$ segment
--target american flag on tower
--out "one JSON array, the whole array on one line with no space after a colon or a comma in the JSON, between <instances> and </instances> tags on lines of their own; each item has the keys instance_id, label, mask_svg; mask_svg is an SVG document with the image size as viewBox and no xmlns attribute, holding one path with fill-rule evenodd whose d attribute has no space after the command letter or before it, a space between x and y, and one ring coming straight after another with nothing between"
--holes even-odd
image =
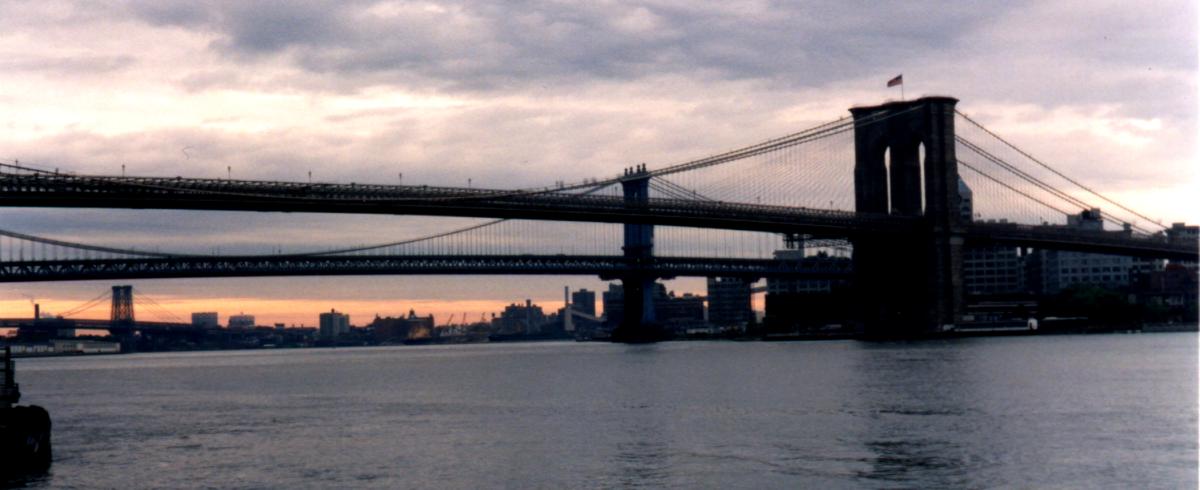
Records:
<instances>
[{"instance_id":1,"label":"american flag on tower","mask_svg":"<svg viewBox=\"0 0 1200 490\"><path fill-rule=\"evenodd\" d=\"M890 79L887 83L887 87L892 87L903 84L903 78L902 74Z\"/></svg>"}]
</instances>

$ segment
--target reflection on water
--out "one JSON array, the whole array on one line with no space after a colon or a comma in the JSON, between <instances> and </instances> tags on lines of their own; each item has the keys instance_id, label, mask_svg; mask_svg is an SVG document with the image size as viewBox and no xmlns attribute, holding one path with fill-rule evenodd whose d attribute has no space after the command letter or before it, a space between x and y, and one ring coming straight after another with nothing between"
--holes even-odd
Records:
<instances>
[{"instance_id":1,"label":"reflection on water","mask_svg":"<svg viewBox=\"0 0 1200 490\"><path fill-rule=\"evenodd\" d=\"M661 370L659 364L663 357L660 345L630 345L624 351L625 358L621 371L620 398L626 402L620 409L622 420L614 449L608 456L608 466L614 474L610 481L622 487L660 487L669 482L670 465L667 457L673 453L668 445L669 435L665 432L669 422L663 400L659 395L663 394L662 378L655 374Z\"/></svg>"},{"instance_id":2,"label":"reflection on water","mask_svg":"<svg viewBox=\"0 0 1200 490\"><path fill-rule=\"evenodd\" d=\"M562 343L134 355L110 357L21 360L18 368L26 401L46 406L54 417L56 460L49 474L28 483L31 487L352 487L399 488L549 487L553 488L694 487L1097 487L1194 488L1197 482L1196 334L1159 334L1006 338L900 343L819 342L775 343L693 342L635 346Z\"/></svg>"},{"instance_id":3,"label":"reflection on water","mask_svg":"<svg viewBox=\"0 0 1200 490\"><path fill-rule=\"evenodd\" d=\"M960 487L969 483L967 471L971 468L961 457L969 452L961 444L971 438L962 431L970 429L969 384L964 382L962 375L965 369L962 356L966 350L958 347L955 341L931 341L918 343L904 342L865 344L865 355L858 358L854 371L861 377L857 393L870 414L861 441L866 450L872 454L869 470L859 473L863 479L884 482L902 482L941 487ZM943 427L952 427L959 430L943 432Z\"/></svg>"},{"instance_id":4,"label":"reflection on water","mask_svg":"<svg viewBox=\"0 0 1200 490\"><path fill-rule=\"evenodd\" d=\"M642 440L625 443L619 443L616 448L616 453L613 459L613 468L619 468L620 476L617 482L622 486L660 486L668 482L669 468L666 458L669 451L665 443L660 440ZM640 435L644 437L653 437L653 432Z\"/></svg>"},{"instance_id":5,"label":"reflection on water","mask_svg":"<svg viewBox=\"0 0 1200 490\"><path fill-rule=\"evenodd\" d=\"M865 446L875 453L871 470L862 476L867 479L891 482L917 482L938 487L961 487L964 483L966 465L952 455L961 454L961 449L958 445L944 441L905 440L899 439L890 441L870 441Z\"/></svg>"}]
</instances>

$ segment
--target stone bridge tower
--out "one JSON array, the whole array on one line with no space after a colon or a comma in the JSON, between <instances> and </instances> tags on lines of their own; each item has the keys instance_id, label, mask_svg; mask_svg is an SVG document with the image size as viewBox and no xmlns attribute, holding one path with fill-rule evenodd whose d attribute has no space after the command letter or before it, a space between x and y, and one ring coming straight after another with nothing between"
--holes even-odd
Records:
<instances>
[{"instance_id":1,"label":"stone bridge tower","mask_svg":"<svg viewBox=\"0 0 1200 490\"><path fill-rule=\"evenodd\" d=\"M909 235L884 237L866 236L854 239L855 285L862 312L861 320L869 335L880 337L905 337L940 331L961 321L963 308L962 269L963 218L959 210L958 180L954 125L956 99L948 97L925 97L919 99L851 109L855 124L855 199L857 212L909 217L918 221L918 231Z\"/></svg>"},{"instance_id":2,"label":"stone bridge tower","mask_svg":"<svg viewBox=\"0 0 1200 490\"><path fill-rule=\"evenodd\" d=\"M624 256L631 270L620 278L623 286L623 316L613 334L613 340L621 342L649 342L665 338L657 322L654 306L654 287L657 276L647 271L653 266L654 228L653 224L625 223L624 228ZM649 183L651 176L643 163L626 170L621 182L626 205L634 208L645 206L649 201Z\"/></svg>"}]
</instances>

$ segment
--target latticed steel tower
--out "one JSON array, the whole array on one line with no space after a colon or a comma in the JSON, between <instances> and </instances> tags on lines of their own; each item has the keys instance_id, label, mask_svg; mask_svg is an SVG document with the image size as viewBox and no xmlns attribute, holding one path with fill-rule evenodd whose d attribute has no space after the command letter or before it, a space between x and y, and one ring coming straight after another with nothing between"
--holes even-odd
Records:
<instances>
[{"instance_id":1,"label":"latticed steel tower","mask_svg":"<svg viewBox=\"0 0 1200 490\"><path fill-rule=\"evenodd\" d=\"M121 286L113 286L112 291L111 324L114 326L129 326L133 324L135 319L134 314L133 295L132 286L127 285Z\"/></svg>"}]
</instances>

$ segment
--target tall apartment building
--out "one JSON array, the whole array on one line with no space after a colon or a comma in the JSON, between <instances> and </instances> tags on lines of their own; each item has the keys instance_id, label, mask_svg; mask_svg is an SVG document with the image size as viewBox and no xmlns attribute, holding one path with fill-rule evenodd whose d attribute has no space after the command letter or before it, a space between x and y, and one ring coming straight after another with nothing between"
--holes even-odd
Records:
<instances>
[{"instance_id":1,"label":"tall apartment building","mask_svg":"<svg viewBox=\"0 0 1200 490\"><path fill-rule=\"evenodd\" d=\"M319 315L319 336L326 339L334 339L343 334L349 333L350 328L349 315L332 309L328 312L324 312Z\"/></svg>"},{"instance_id":2,"label":"tall apartment building","mask_svg":"<svg viewBox=\"0 0 1200 490\"><path fill-rule=\"evenodd\" d=\"M576 312L585 313L592 316L596 316L596 295L594 291L590 291L586 289L581 289L571 293L571 301L572 307Z\"/></svg>"}]
</instances>

